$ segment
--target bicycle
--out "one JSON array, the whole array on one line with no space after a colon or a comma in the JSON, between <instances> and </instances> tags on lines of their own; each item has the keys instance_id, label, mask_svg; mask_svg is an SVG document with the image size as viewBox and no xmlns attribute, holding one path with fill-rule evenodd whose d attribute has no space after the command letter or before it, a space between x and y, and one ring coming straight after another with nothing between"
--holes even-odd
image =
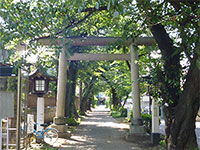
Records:
<instances>
[{"instance_id":1,"label":"bicycle","mask_svg":"<svg viewBox=\"0 0 200 150\"><path fill-rule=\"evenodd\" d=\"M45 128L49 125L45 123L44 124L40 124L40 126L45 127L41 130L43 131L38 131L33 128L33 133L36 137L37 138L40 140L42 140L46 143L48 144L52 144L56 142L58 139L58 130L54 128ZM38 123L34 122L36 123L33 123L37 125Z\"/></svg>"}]
</instances>

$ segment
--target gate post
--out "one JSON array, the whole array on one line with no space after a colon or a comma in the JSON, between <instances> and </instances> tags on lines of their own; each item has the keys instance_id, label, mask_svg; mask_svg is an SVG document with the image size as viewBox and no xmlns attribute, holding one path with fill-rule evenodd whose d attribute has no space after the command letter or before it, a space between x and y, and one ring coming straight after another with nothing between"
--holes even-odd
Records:
<instances>
[{"instance_id":1,"label":"gate post","mask_svg":"<svg viewBox=\"0 0 200 150\"><path fill-rule=\"evenodd\" d=\"M140 103L140 99L139 82L139 78L138 61L138 57L137 52L138 51L134 50L134 46L133 42L130 46L131 60L131 76L132 88L132 92L133 110L133 118L131 119L131 123L130 127L129 132L126 138L128 140L132 140L132 137L133 139L135 135L144 135L145 133L145 129L143 125L143 122L141 118Z\"/></svg>"},{"instance_id":2,"label":"gate post","mask_svg":"<svg viewBox=\"0 0 200 150\"><path fill-rule=\"evenodd\" d=\"M65 105L66 84L67 72L67 68L65 52L64 48L62 48L62 52L61 50L59 57L58 74L57 91L57 96L56 113L56 117L54 121L55 121L55 123L59 124L63 124L67 123L62 119L64 119Z\"/></svg>"},{"instance_id":3,"label":"gate post","mask_svg":"<svg viewBox=\"0 0 200 150\"><path fill-rule=\"evenodd\" d=\"M132 44L130 45L131 61L131 77L132 89L132 93L133 109L133 118L136 122L139 119L141 119L140 104L140 98L139 83L139 79L138 62L138 55L136 50L134 50L134 45Z\"/></svg>"},{"instance_id":4,"label":"gate post","mask_svg":"<svg viewBox=\"0 0 200 150\"><path fill-rule=\"evenodd\" d=\"M157 102L153 99L152 104L152 127L151 142L154 144L159 144L159 143L161 139L160 139L159 124L159 107Z\"/></svg>"},{"instance_id":5,"label":"gate post","mask_svg":"<svg viewBox=\"0 0 200 150\"><path fill-rule=\"evenodd\" d=\"M59 137L68 137L70 136L67 131L68 128L67 127L65 113L65 105L66 89L67 71L67 63L65 53L65 49L63 46L61 53L60 51L59 60L58 78L57 87L57 97L56 110L56 114L53 120L54 125L53 123L52 127L56 128L59 132Z\"/></svg>"}]
</instances>

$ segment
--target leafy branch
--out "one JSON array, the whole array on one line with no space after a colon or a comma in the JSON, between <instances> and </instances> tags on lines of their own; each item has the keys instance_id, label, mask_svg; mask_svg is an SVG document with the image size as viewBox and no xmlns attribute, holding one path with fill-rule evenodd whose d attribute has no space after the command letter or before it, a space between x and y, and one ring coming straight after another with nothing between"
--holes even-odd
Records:
<instances>
[{"instance_id":1,"label":"leafy branch","mask_svg":"<svg viewBox=\"0 0 200 150\"><path fill-rule=\"evenodd\" d=\"M99 9L93 8L87 8L81 12L88 12L88 14L81 19L75 22L70 22L72 23L66 26L62 29L54 34L53 34L46 36L38 37L31 40L30 43L34 41L41 40L41 39L45 39L49 38L53 36L57 36L57 35L61 34L69 28L73 27L81 23L91 16L94 12L99 11L107 10L107 7L105 6L101 7Z\"/></svg>"}]
</instances>

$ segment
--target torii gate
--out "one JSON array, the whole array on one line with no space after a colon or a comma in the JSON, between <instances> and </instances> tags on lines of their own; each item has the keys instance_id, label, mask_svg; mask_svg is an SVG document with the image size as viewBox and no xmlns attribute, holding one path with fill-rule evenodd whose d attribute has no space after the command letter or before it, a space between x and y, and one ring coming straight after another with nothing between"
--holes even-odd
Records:
<instances>
[{"instance_id":1,"label":"torii gate","mask_svg":"<svg viewBox=\"0 0 200 150\"><path fill-rule=\"evenodd\" d=\"M132 90L133 112L133 117L129 133L132 134L143 134L145 131L143 126L142 125L141 115L140 108L140 99L139 84L138 80L139 76L138 65L138 57L137 52L138 51L134 50L134 45L142 45L149 46L155 43L153 38L149 37L142 37L138 38L133 41L133 39L128 39L122 43L122 44L126 46L130 46L130 54L88 54L76 53L72 56L70 58L66 58L65 54L65 50L63 47L59 57L58 82L57 83L57 98L56 111L56 115L53 122L57 127L57 129L61 132L66 132L64 131L65 129L66 119L64 114L65 110L65 93L67 74L67 63L65 62L72 60L131 60L131 74ZM122 39L118 37L78 37L76 38L69 38L52 40L48 39L43 39L39 41L42 45L47 45L54 44L58 46L63 45L63 43L70 43L71 46L105 46L111 44L113 44L118 41Z\"/></svg>"}]
</instances>

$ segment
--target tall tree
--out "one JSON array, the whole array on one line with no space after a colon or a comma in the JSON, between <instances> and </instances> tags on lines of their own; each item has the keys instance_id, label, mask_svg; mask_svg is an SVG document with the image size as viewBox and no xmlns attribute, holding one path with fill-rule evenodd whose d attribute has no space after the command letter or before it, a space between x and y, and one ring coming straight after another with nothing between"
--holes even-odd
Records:
<instances>
[{"instance_id":1,"label":"tall tree","mask_svg":"<svg viewBox=\"0 0 200 150\"><path fill-rule=\"evenodd\" d=\"M198 148L195 132L195 120L199 109L200 99L200 70L199 59L200 61L199 52L200 42L198 38L200 34L199 21L199 8L200 4L199 1L180 1L178 2L170 0L164 1L137 1L138 16L140 13L140 19L143 20L143 24L149 28L155 39L161 52L163 64L156 79L159 83L160 95L163 99L162 103L164 107L166 126L166 149L193 149ZM179 63L186 57L189 62L187 73L183 74L184 67ZM170 31L174 32L174 35L169 32Z\"/></svg>"},{"instance_id":2,"label":"tall tree","mask_svg":"<svg viewBox=\"0 0 200 150\"><path fill-rule=\"evenodd\" d=\"M92 89L93 86L96 79L96 76L92 76L89 80L89 82L84 82L85 88L82 98L80 101L80 112L83 116L85 113L88 109L88 100L89 100Z\"/></svg>"}]
</instances>

